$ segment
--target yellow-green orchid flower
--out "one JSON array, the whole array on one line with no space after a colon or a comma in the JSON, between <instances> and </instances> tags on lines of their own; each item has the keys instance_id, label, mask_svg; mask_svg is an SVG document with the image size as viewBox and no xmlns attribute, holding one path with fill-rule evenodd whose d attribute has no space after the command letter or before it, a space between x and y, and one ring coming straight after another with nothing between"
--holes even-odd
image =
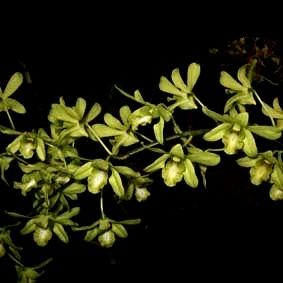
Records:
<instances>
[{"instance_id":1,"label":"yellow-green orchid flower","mask_svg":"<svg viewBox=\"0 0 283 283\"><path fill-rule=\"evenodd\" d=\"M178 67L172 71L171 77L173 84L165 77L163 75L160 79L159 87L161 91L168 93L173 94L172 100L175 100L176 102L168 108L173 109L179 107L184 110L192 109L196 109L197 107L194 100L193 89L199 77L200 73L200 65L196 63L191 63L188 68L187 73L187 84L185 84L181 76Z\"/></svg>"},{"instance_id":2,"label":"yellow-green orchid flower","mask_svg":"<svg viewBox=\"0 0 283 283\"><path fill-rule=\"evenodd\" d=\"M225 71L222 71L220 75L220 84L226 88L230 93L236 94L229 99L228 99L225 105L224 109L224 113L225 113L231 109L234 105L235 104L239 104L243 105L247 104L251 104L255 105L257 103L256 102L253 97L253 93L252 88L251 81L252 80L247 77L247 69L248 65L245 65L240 68L239 69L237 73L237 77L239 81L235 80L230 74Z\"/></svg>"},{"instance_id":3,"label":"yellow-green orchid flower","mask_svg":"<svg viewBox=\"0 0 283 283\"><path fill-rule=\"evenodd\" d=\"M241 158L237 160L238 165L242 166L243 167L250 167L250 177L251 183L255 185L259 185L263 183L261 182L266 182L270 179L274 164L276 160L273 156L273 152L271 151L265 151L267 152L259 153L255 158L245 157Z\"/></svg>"}]
</instances>

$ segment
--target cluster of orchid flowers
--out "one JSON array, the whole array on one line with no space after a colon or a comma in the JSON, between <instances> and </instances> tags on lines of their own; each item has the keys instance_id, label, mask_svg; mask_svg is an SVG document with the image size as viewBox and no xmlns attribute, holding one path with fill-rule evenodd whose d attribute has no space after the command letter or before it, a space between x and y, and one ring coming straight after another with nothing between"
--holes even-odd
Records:
<instances>
[{"instance_id":1,"label":"cluster of orchid flowers","mask_svg":"<svg viewBox=\"0 0 283 283\"><path fill-rule=\"evenodd\" d=\"M200 65L196 63L190 64L187 70L187 79L185 84L178 68L172 70L171 81L162 75L158 89L170 95L164 103L154 104L145 100L138 89L132 95L115 86L119 92L140 106L133 111L127 104L119 108L119 118L110 113L105 113L100 120L101 107L97 102L87 111L87 101L79 97L74 106L67 106L63 98L51 107L48 117L50 124L50 134L43 129L30 132L23 132L16 130L9 111L25 114L24 106L10 97L24 81L20 73L13 74L3 93L0 88L0 112L7 112L11 127L0 126L0 133L10 136L17 136L7 145L5 153L0 154L1 179L9 184L5 174L12 162L17 162L22 175L21 180L14 181L13 187L21 191L23 196L32 195L32 214L27 216L17 212L7 212L8 215L22 219L17 226L23 226L19 232L23 235L32 234L34 242L40 247L47 246L55 234L63 243L69 243L69 231L86 231L84 240L97 243L104 247L112 247L117 238L126 238L128 234L125 226L139 223L140 219L114 220L108 217L104 210L104 191L110 189L114 197L120 201L124 201L134 199L139 202L145 201L151 194L150 189L153 183L152 176L161 169L161 176L166 186L173 187L183 181L192 189L199 186L199 172L202 177L203 185L206 185L205 174L208 166L216 166L221 160L220 155L214 152L222 151L229 155L242 153L246 155L237 159L237 163L241 166L250 168L250 179L252 184L259 185L265 182L271 182L270 197L274 200L283 199L283 163L281 158L282 150L259 152L256 136L270 140L279 140L283 127L283 111L280 106L278 98L274 99L272 107L263 101L251 85L256 61L251 64L242 66L238 71L236 80L224 70L220 75L220 83L230 97L226 101L223 113L214 112L204 105L196 95L194 89L200 75ZM30 279L35 281L40 275L35 268L26 267L21 263L20 250L13 242L9 230L0 227L0 258L9 254L16 264L20 282ZM212 130L202 130L182 131L173 114L177 109L184 111L194 111L200 108L205 116L215 121L216 125ZM101 215L93 224L81 226L70 218L79 217L80 207L72 207L74 202L85 191L98 198ZM76 143L81 137L101 146L106 156L93 158L80 156ZM137 163L134 169L124 162L144 151L149 151L159 156L143 168ZM259 104L262 112L270 121L271 125L259 125L251 122L248 108ZM201 136L206 142L216 142L221 140L223 147L215 149L204 149L197 146L196 135ZM172 129L172 135L165 134L165 127Z\"/></svg>"}]
</instances>

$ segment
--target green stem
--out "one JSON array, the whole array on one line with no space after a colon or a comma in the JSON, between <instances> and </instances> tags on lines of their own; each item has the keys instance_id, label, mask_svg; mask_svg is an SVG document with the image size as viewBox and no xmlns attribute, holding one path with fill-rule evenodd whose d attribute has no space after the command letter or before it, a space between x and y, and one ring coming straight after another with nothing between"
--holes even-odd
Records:
<instances>
[{"instance_id":1,"label":"green stem","mask_svg":"<svg viewBox=\"0 0 283 283\"><path fill-rule=\"evenodd\" d=\"M135 132L136 135L138 135L144 139L149 142L155 142L153 140L142 134L138 132Z\"/></svg>"},{"instance_id":2,"label":"green stem","mask_svg":"<svg viewBox=\"0 0 283 283\"><path fill-rule=\"evenodd\" d=\"M11 126L14 131L16 129L11 116L10 115L9 110L7 110L5 111L7 115Z\"/></svg>"},{"instance_id":3,"label":"green stem","mask_svg":"<svg viewBox=\"0 0 283 283\"><path fill-rule=\"evenodd\" d=\"M260 103L268 115L272 123L272 127L273 126L275 127L276 125L274 120L268 109L266 107L264 103L261 99L260 97L254 89L253 92Z\"/></svg>"},{"instance_id":4,"label":"green stem","mask_svg":"<svg viewBox=\"0 0 283 283\"><path fill-rule=\"evenodd\" d=\"M199 103L202 108L206 107L205 106L197 97L197 96L193 94L194 99Z\"/></svg>"},{"instance_id":5,"label":"green stem","mask_svg":"<svg viewBox=\"0 0 283 283\"><path fill-rule=\"evenodd\" d=\"M88 124L86 124L86 125L90 131L92 135L93 135L95 139L94 138L95 142L97 140L105 150L111 157L112 153L107 147L97 134L93 128Z\"/></svg>"},{"instance_id":6,"label":"green stem","mask_svg":"<svg viewBox=\"0 0 283 283\"><path fill-rule=\"evenodd\" d=\"M124 160L130 157L131 156L136 154L145 150L150 150L152 147L160 145L158 142L152 142L152 143L145 145L131 151L124 155L120 156L112 156L112 158L120 160ZM201 135L209 131L211 129L203 129L199 130L196 130L184 132L180 133L181 134L174 135L165 139L166 142L173 140L192 136L196 136Z\"/></svg>"},{"instance_id":7,"label":"green stem","mask_svg":"<svg viewBox=\"0 0 283 283\"><path fill-rule=\"evenodd\" d=\"M103 199L103 190L101 190L100 197L100 208L102 220L103 219L107 218L106 217L104 212Z\"/></svg>"},{"instance_id":8,"label":"green stem","mask_svg":"<svg viewBox=\"0 0 283 283\"><path fill-rule=\"evenodd\" d=\"M116 85L113 86L121 93L121 94L130 99L138 103L149 106L153 106L153 105L147 102L138 100L134 97L121 89Z\"/></svg>"}]
</instances>

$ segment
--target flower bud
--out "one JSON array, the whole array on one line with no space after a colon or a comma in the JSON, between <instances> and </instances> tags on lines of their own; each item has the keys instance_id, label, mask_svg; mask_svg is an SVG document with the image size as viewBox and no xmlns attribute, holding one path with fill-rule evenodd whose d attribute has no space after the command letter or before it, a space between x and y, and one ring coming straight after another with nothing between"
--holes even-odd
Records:
<instances>
[{"instance_id":1,"label":"flower bud","mask_svg":"<svg viewBox=\"0 0 283 283\"><path fill-rule=\"evenodd\" d=\"M150 196L150 192L146 189L148 188L141 188L137 187L135 190L135 196L137 201L140 202L145 200Z\"/></svg>"}]
</instances>

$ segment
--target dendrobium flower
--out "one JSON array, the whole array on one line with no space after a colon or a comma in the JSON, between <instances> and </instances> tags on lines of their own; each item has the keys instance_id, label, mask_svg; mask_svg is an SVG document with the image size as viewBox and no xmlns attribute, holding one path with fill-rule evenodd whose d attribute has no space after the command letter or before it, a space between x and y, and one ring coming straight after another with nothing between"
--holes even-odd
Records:
<instances>
[{"instance_id":1,"label":"dendrobium flower","mask_svg":"<svg viewBox=\"0 0 283 283\"><path fill-rule=\"evenodd\" d=\"M193 89L199 77L200 73L200 65L196 63L191 63L188 68L187 73L187 84L185 84L181 76L178 67L172 71L171 78L173 83L170 82L166 77L162 76L160 80L159 86L160 90L174 95L172 99L173 100L177 101L172 105L169 108L173 109L179 107L184 110L192 109L196 109L197 107L194 100Z\"/></svg>"},{"instance_id":2,"label":"dendrobium flower","mask_svg":"<svg viewBox=\"0 0 283 283\"><path fill-rule=\"evenodd\" d=\"M89 175L88 180L88 189L90 193L96 194L100 192L107 183L108 181L108 173L105 171L97 169L94 168L91 174Z\"/></svg>"},{"instance_id":3,"label":"dendrobium flower","mask_svg":"<svg viewBox=\"0 0 283 283\"><path fill-rule=\"evenodd\" d=\"M134 144L138 142L138 140L135 136L131 129L131 125L129 122L129 118L131 114L131 110L128 106L124 106L120 108L120 115L122 122L109 113L104 114L104 120L106 125L102 124L96 124L92 126L93 131L101 138L108 137L115 137L112 141L113 146L112 151L115 154L117 154L120 146L129 146ZM139 124L142 121L138 121ZM138 124L135 125L138 126Z\"/></svg>"},{"instance_id":4,"label":"dendrobium flower","mask_svg":"<svg viewBox=\"0 0 283 283\"><path fill-rule=\"evenodd\" d=\"M248 65L245 65L240 68L239 69L237 75L239 82L234 79L230 74L225 71L222 71L220 75L220 84L227 88L228 92L233 93L237 93L229 99L227 101L224 108L224 113L225 113L231 109L235 103L242 104L240 105L251 104L256 104L256 102L253 97L253 92L251 84L251 79L247 77L247 69Z\"/></svg>"},{"instance_id":5,"label":"dendrobium flower","mask_svg":"<svg viewBox=\"0 0 283 283\"><path fill-rule=\"evenodd\" d=\"M274 200L283 200L283 174L282 167L278 164L277 163L274 167L271 177L271 183L273 183L269 193L271 199Z\"/></svg>"},{"instance_id":6,"label":"dendrobium flower","mask_svg":"<svg viewBox=\"0 0 283 283\"><path fill-rule=\"evenodd\" d=\"M254 158L246 157L241 158L237 160L238 165L242 166L243 167L251 167L250 172L250 177L251 183L255 185L259 185L263 183L263 182L267 182L270 178L271 174L273 170L274 162L275 164L276 160L273 156L273 155L272 151L265 151L267 152L260 153L255 157Z\"/></svg>"},{"instance_id":7,"label":"dendrobium flower","mask_svg":"<svg viewBox=\"0 0 283 283\"><path fill-rule=\"evenodd\" d=\"M180 143L171 148L170 152L164 154L149 165L143 170L146 172L153 172L162 169L162 177L166 186L173 187L184 178L185 181L190 187L195 188L198 186L198 180L193 163L197 163L201 165L208 166L214 166L220 162L219 156L213 153L208 152L204 152L197 148L188 148L188 153L186 156Z\"/></svg>"},{"instance_id":8,"label":"dendrobium flower","mask_svg":"<svg viewBox=\"0 0 283 283\"><path fill-rule=\"evenodd\" d=\"M273 101L273 107L270 107L268 104L264 103L263 104L262 111L264 115L271 117L275 119L276 119L276 126L281 130L283 130L283 110L280 105L278 97L276 97Z\"/></svg>"},{"instance_id":9,"label":"dendrobium flower","mask_svg":"<svg viewBox=\"0 0 283 283\"><path fill-rule=\"evenodd\" d=\"M270 140L276 140L281 136L281 132L278 128L271 126L248 125L249 116L248 112L244 112L238 113L234 108L230 110L229 115L225 114L221 115L207 109L203 109L204 113L215 120L221 121L222 123L207 133L203 136L204 140L209 141L216 141L221 139L224 145L224 152L230 155L235 154L238 150L243 150L247 156L251 157L255 157L257 154L257 148L254 137L253 138L253 133L260 136Z\"/></svg>"},{"instance_id":10,"label":"dendrobium flower","mask_svg":"<svg viewBox=\"0 0 283 283\"><path fill-rule=\"evenodd\" d=\"M150 196L150 192L146 189L148 188L142 188L136 187L135 192L135 196L137 201L140 202L144 201Z\"/></svg>"}]
</instances>

